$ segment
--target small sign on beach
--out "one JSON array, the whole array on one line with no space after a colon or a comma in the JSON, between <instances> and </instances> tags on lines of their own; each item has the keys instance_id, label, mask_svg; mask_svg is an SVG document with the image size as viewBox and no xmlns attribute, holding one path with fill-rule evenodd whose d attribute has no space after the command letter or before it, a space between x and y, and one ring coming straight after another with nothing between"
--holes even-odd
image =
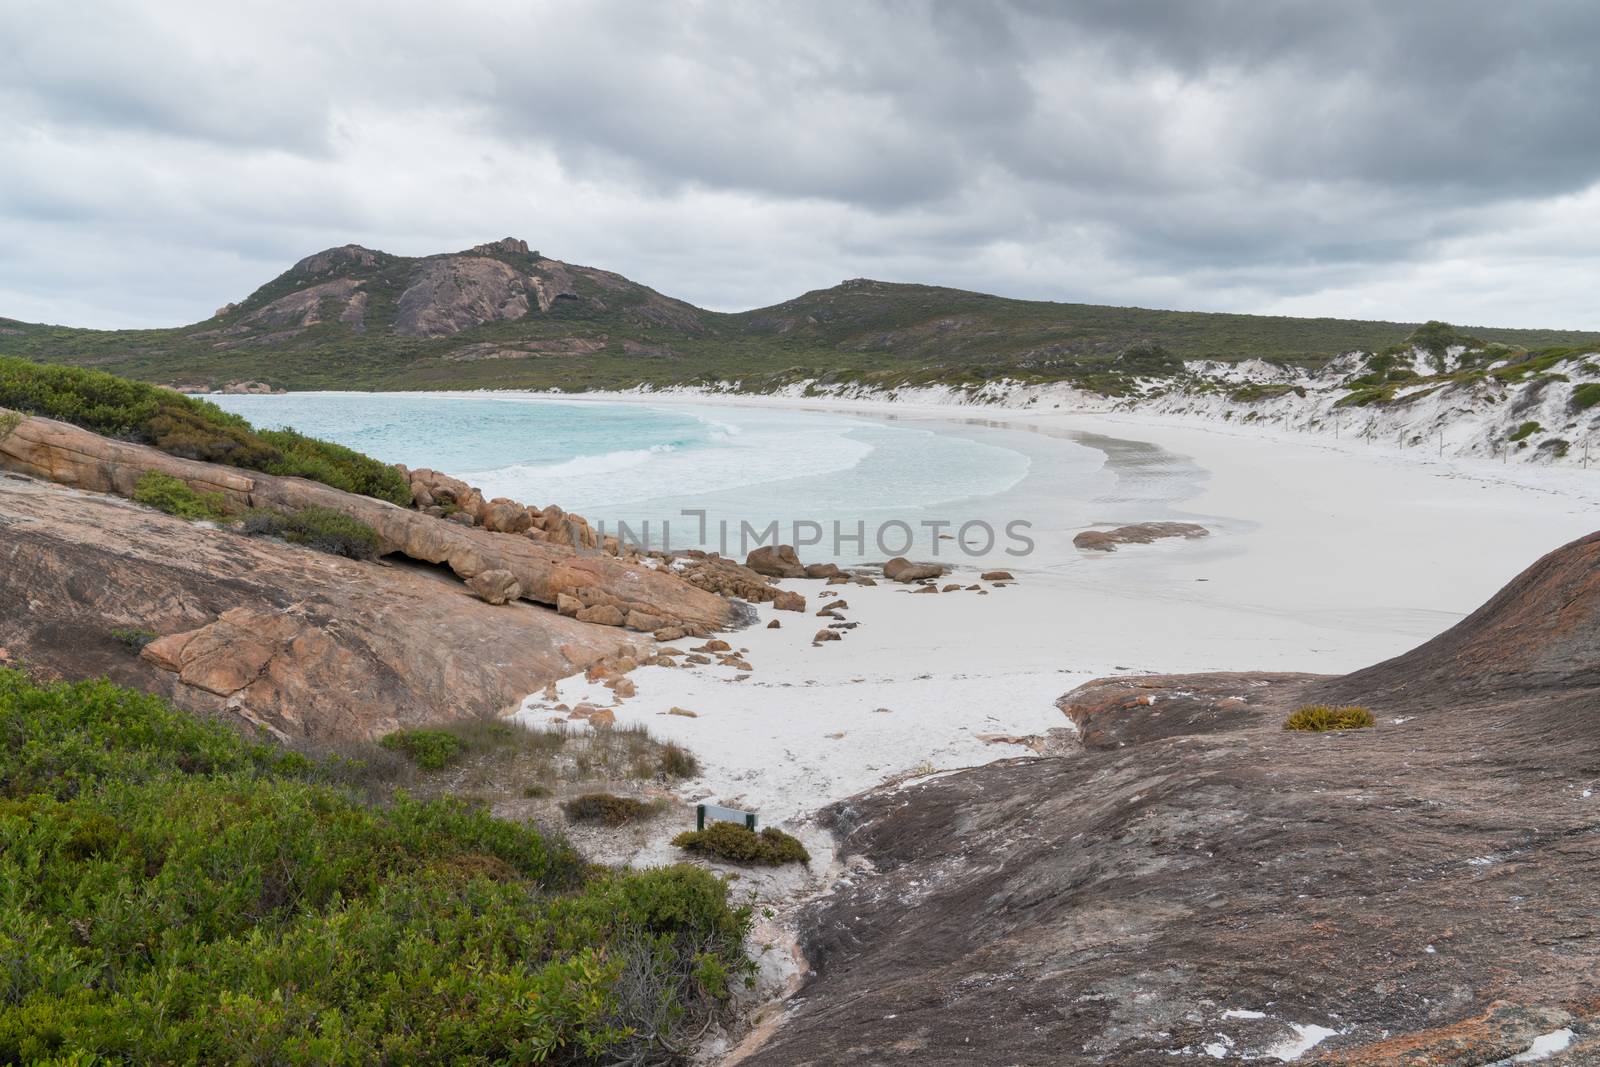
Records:
<instances>
[{"instance_id":1,"label":"small sign on beach","mask_svg":"<svg viewBox=\"0 0 1600 1067\"><path fill-rule=\"evenodd\" d=\"M729 808L714 804L697 804L697 830L704 830L708 822L724 821L737 823L754 832L758 823L756 813Z\"/></svg>"}]
</instances>

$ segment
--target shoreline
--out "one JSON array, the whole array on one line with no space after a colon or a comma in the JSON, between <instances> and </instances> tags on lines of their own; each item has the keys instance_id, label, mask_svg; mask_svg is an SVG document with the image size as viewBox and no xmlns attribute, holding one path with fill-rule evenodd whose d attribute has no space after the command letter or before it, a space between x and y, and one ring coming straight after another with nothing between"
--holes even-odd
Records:
<instances>
[{"instance_id":1,"label":"shoreline","mask_svg":"<svg viewBox=\"0 0 1600 1067\"><path fill-rule=\"evenodd\" d=\"M1119 472L1110 445L1145 445L1155 473L1164 510L1213 531L1202 541L1129 546L1111 554L1081 553L1064 540L1032 559L989 561L1017 573L1018 584L983 596L966 591L908 601L894 587L835 586L852 605L845 640L811 648L822 582L784 582L810 599L805 616L762 609L758 626L728 635L757 668L738 682L723 668L643 668L635 675L640 695L619 707L619 721L642 722L700 754L708 769L701 786L709 800L762 804L779 819L797 817L927 763L939 769L1032 752L1026 746L985 744L976 735L1032 737L1066 724L1053 701L1085 680L1114 674L1270 670L1340 673L1377 662L1421 644L1478 606L1531 560L1589 531L1600 504L1600 471L1591 482L1572 468L1532 468L1400 452L1383 446L1184 417L866 399L733 394L692 391L564 394L509 390L407 393L411 396L704 408L775 408L886 419L951 432L1005 432L1073 442L1099 451L1115 484L1091 509L1091 525L1148 519L1134 507L1155 497L1125 492L1127 481L1150 471L1135 464ZM560 703L603 696L570 678L560 688ZM1021 497L1048 498L1055 487L1026 477L1014 491ZM968 571L950 580L969 585L982 561L945 558ZM697 711L697 718L666 715L672 705ZM784 629L763 629L776 616Z\"/></svg>"},{"instance_id":2,"label":"shoreline","mask_svg":"<svg viewBox=\"0 0 1600 1067\"><path fill-rule=\"evenodd\" d=\"M700 754L708 770L698 786L708 800L760 806L777 819L796 818L923 765L939 770L1034 752L1025 746L987 743L979 735L1035 737L1068 724L1053 702L1084 680L1113 674L1256 670L1342 673L1406 651L1454 624L1539 555L1590 531L1593 494L1567 471L1483 470L1473 461L1397 464L1360 446L1290 435L1266 449L1259 432L1217 433L1211 426L1160 424L1147 417L982 409L982 422L1052 436L1111 435L1117 440L1148 441L1199 472L1174 510L1214 530L1206 540L1125 547L1105 556L1066 548L1061 562L1014 561L1018 583L982 596L966 590L910 600L889 582L873 588L798 580L781 583L809 598L805 615L760 608L757 626L725 636L756 668L747 675L714 665L694 669L647 667L634 673L639 695L620 704L617 721L643 723ZM881 402L683 395L664 402L708 406L747 404L958 423L964 411ZM861 624L838 642L812 647L820 593L833 591L852 604L845 617ZM662 404L657 394L538 395L539 400ZM558 687L562 703L607 696L577 677ZM973 584L977 563L957 560L958 572L945 581ZM696 711L695 719L666 714L674 706Z\"/></svg>"}]
</instances>

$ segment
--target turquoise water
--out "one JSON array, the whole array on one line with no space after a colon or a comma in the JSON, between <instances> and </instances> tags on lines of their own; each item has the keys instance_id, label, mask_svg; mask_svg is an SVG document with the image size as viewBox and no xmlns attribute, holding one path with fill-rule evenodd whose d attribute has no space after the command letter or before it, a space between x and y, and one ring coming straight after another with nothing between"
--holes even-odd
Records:
<instances>
[{"instance_id":1,"label":"turquoise water","mask_svg":"<svg viewBox=\"0 0 1600 1067\"><path fill-rule=\"evenodd\" d=\"M925 522L990 521L1000 530L1016 517L1016 487L1031 475L1065 500L1090 495L1102 457L1090 449L1058 441L1048 456L1021 442L1026 436L932 424L770 408L563 401L514 395L304 393L275 396L216 396L211 400L265 428L289 426L389 461L446 471L480 487L487 496L505 496L533 505L559 504L614 532L622 522L639 537L648 521L653 548L669 535L672 548L706 547L741 556L740 523L758 530L778 521L784 542L792 539L796 521L823 526L822 542L806 558L878 558L903 551L927 553L940 546ZM879 526L896 521L911 527L912 545L901 550L899 530L891 530L883 547L873 543ZM831 545L835 523L849 536L860 522L868 531L865 545ZM685 510L705 511L703 523Z\"/></svg>"}]
</instances>

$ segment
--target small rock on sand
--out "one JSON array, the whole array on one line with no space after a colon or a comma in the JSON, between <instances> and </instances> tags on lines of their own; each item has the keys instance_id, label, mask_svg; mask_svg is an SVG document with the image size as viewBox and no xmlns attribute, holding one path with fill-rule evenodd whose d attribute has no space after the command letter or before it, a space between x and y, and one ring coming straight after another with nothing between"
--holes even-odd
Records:
<instances>
[{"instance_id":1,"label":"small rock on sand","mask_svg":"<svg viewBox=\"0 0 1600 1067\"><path fill-rule=\"evenodd\" d=\"M777 619L773 619L767 624L767 628L772 629L781 628L781 622Z\"/></svg>"},{"instance_id":2,"label":"small rock on sand","mask_svg":"<svg viewBox=\"0 0 1600 1067\"><path fill-rule=\"evenodd\" d=\"M792 591L779 591L772 602L774 609L801 612L806 610L806 602L804 596Z\"/></svg>"},{"instance_id":3,"label":"small rock on sand","mask_svg":"<svg viewBox=\"0 0 1600 1067\"><path fill-rule=\"evenodd\" d=\"M812 642L816 644L827 641L837 641L841 640L841 635L836 631L828 629L818 630Z\"/></svg>"},{"instance_id":4,"label":"small rock on sand","mask_svg":"<svg viewBox=\"0 0 1600 1067\"><path fill-rule=\"evenodd\" d=\"M942 565L925 563L921 564L913 563L902 557L895 557L884 564L883 571L886 578L904 583L940 577L946 572Z\"/></svg>"},{"instance_id":5,"label":"small rock on sand","mask_svg":"<svg viewBox=\"0 0 1600 1067\"><path fill-rule=\"evenodd\" d=\"M1003 570L993 570L983 572L980 576L983 581L1015 581L1014 577L1010 572Z\"/></svg>"},{"instance_id":6,"label":"small rock on sand","mask_svg":"<svg viewBox=\"0 0 1600 1067\"><path fill-rule=\"evenodd\" d=\"M806 576L806 569L800 562L794 547L786 545L758 547L748 554L745 566L761 575L780 578L798 578Z\"/></svg>"},{"instance_id":7,"label":"small rock on sand","mask_svg":"<svg viewBox=\"0 0 1600 1067\"><path fill-rule=\"evenodd\" d=\"M667 714L672 715L691 718L698 718L697 712L677 706L673 706L668 710Z\"/></svg>"},{"instance_id":8,"label":"small rock on sand","mask_svg":"<svg viewBox=\"0 0 1600 1067\"><path fill-rule=\"evenodd\" d=\"M1210 530L1198 524L1177 522L1149 522L1123 526L1107 531L1085 531L1078 534L1073 541L1075 547L1086 550L1113 551L1121 544L1148 544L1160 539L1181 537L1191 539L1209 536Z\"/></svg>"}]
</instances>

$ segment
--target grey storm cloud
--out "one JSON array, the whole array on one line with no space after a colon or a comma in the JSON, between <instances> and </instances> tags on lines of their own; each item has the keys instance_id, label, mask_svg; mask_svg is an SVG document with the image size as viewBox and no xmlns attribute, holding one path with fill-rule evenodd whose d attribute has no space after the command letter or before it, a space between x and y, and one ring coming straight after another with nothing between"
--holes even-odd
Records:
<instances>
[{"instance_id":1,"label":"grey storm cloud","mask_svg":"<svg viewBox=\"0 0 1600 1067\"><path fill-rule=\"evenodd\" d=\"M417 255L514 232L554 256L606 266L709 307L755 307L856 274L955 285L1027 297L1212 309L1596 327L1594 243L1600 231L1600 67L1591 61L1600 5L1552 0L1245 4L1234 0L808 3L347 3L12 2L0 10L0 315L102 326L167 324L201 318L314 249L351 240Z\"/></svg>"}]
</instances>

